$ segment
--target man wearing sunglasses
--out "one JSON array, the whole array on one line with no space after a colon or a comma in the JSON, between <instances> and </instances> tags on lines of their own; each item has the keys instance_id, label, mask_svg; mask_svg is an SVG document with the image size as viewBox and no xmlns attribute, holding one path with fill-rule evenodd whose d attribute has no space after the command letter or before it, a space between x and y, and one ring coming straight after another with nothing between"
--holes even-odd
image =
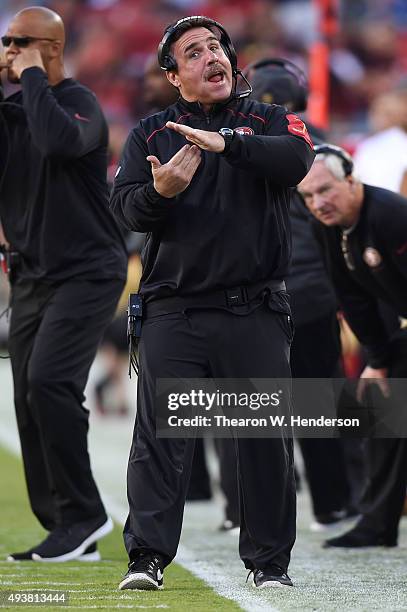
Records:
<instances>
[{"instance_id":1,"label":"man wearing sunglasses","mask_svg":"<svg viewBox=\"0 0 407 612\"><path fill-rule=\"evenodd\" d=\"M13 18L2 41L5 52L5 70L10 81L21 85L21 90L0 103L0 219L7 239L12 312L10 324L9 349L13 373L15 406L26 480L31 508L41 524L49 533L45 540L25 551L9 555L8 561L67 561L78 558L99 560L96 541L113 529L111 519L107 516L92 475L87 448L88 413L83 406L85 385L99 340L113 315L126 277L126 257L120 232L108 209L106 176L108 139L106 122L93 94L74 80L65 77L63 62L64 27L59 15L47 9L38 7L23 10Z\"/></svg>"}]
</instances>

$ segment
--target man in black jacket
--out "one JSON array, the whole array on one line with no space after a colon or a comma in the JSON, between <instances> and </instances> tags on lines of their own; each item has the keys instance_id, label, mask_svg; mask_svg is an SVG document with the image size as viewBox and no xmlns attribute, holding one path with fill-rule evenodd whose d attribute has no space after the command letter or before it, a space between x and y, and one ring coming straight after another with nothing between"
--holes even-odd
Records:
<instances>
[{"instance_id":1,"label":"man in black jacket","mask_svg":"<svg viewBox=\"0 0 407 612\"><path fill-rule=\"evenodd\" d=\"M315 232L323 248L327 267L337 292L340 304L352 329L367 351L368 361L358 385L357 396L361 400L369 382L377 384L385 396L389 393L388 377L406 377L407 364L403 329L391 339L378 306L379 299L389 303L404 318L407 313L407 200L399 195L387 190L362 184L353 175L353 162L344 150L332 145L321 144L316 147L317 156L311 170L298 188L308 208L317 220ZM355 528L342 536L327 541L326 546L359 547L376 545L393 546L397 545L398 525L404 503L407 481L407 446L404 439L373 439L369 441L370 469L370 481L364 495L365 509Z\"/></svg>"},{"instance_id":2,"label":"man in black jacket","mask_svg":"<svg viewBox=\"0 0 407 612\"><path fill-rule=\"evenodd\" d=\"M291 189L305 176L313 159L312 144L303 122L283 108L246 100L236 93L237 61L230 38L222 27L206 17L188 17L167 28L159 50L159 61L171 83L180 90L180 100L163 112L142 120L129 136L117 174L110 206L128 229L149 233L144 251L141 290L146 312L141 335L137 417L128 471L129 516L125 526L125 543L130 559L129 569L119 588L162 588L162 572L175 556L179 540L194 440L155 439L155 378L268 378L289 376L289 347L292 337L289 305L283 283L290 255L289 208ZM246 567L254 571L254 586L292 585L286 573L295 536L295 493L291 439L281 433L279 439L237 439L241 513L240 555Z\"/></svg>"},{"instance_id":3,"label":"man in black jacket","mask_svg":"<svg viewBox=\"0 0 407 612\"><path fill-rule=\"evenodd\" d=\"M21 84L21 90L0 103L1 172L0 195L0 217L9 246L7 253L11 286L11 313L9 345L13 374L16 413L30 504L41 525L50 532L44 541L24 552L11 554L8 560L66 561L80 557L98 560L96 541L111 530L112 524L106 513L91 472L87 446L88 412L83 405L83 393L91 364L104 329L113 315L126 275L126 256L120 232L109 210L106 178L107 156L107 126L94 94L72 79L65 78L63 64L64 28L60 17L50 10L38 7L23 10L13 18L2 41L6 54L9 81Z\"/></svg>"}]
</instances>

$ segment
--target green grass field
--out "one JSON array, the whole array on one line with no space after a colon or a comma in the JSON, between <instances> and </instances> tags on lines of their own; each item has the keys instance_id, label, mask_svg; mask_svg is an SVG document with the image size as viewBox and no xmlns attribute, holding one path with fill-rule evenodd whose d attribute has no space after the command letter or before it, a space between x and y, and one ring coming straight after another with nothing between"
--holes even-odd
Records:
<instances>
[{"instance_id":1,"label":"green grass field","mask_svg":"<svg viewBox=\"0 0 407 612\"><path fill-rule=\"evenodd\" d=\"M57 610L59 605L7 605L4 601L6 591L31 591L51 593L62 590L69 594L69 606L61 606L62 609L103 609L112 610L117 608L136 609L152 609L156 608L170 610L190 609L195 610L240 610L236 604L219 596L207 585L176 564L172 564L165 573L165 590L158 592L118 591L117 586L126 567L126 557L122 542L121 530L117 525L112 533L99 543L103 561L96 563L73 562L58 564L43 564L31 562L9 563L4 560L10 552L24 550L44 537L45 533L32 515L28 505L21 462L0 448L1 481L0 494L1 523L0 528L0 608L13 610L29 607L44 610Z\"/></svg>"}]
</instances>

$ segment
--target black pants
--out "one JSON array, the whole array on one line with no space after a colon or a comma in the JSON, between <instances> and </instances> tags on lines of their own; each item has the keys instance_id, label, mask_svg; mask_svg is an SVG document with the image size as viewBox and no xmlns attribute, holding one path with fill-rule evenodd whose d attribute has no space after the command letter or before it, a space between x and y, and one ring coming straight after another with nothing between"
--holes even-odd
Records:
<instances>
[{"instance_id":1,"label":"black pants","mask_svg":"<svg viewBox=\"0 0 407 612\"><path fill-rule=\"evenodd\" d=\"M156 378L244 378L248 377L269 378L286 378L290 376L289 361L290 332L287 328L287 315L272 311L268 304L263 304L250 314L239 316L223 310L191 311L186 314L177 314L155 317L144 322L140 346L140 373L138 385L138 408L128 468L128 488L129 514L124 531L125 545L131 559L144 550L153 550L161 555L165 565L169 564L176 554L182 523L184 505L189 479L194 439L156 439L154 412ZM240 555L247 568L262 568L272 564L287 568L295 538L295 488L293 464L292 440L282 436L276 439L236 439L235 444L238 463L241 526Z\"/></svg>"},{"instance_id":2,"label":"black pants","mask_svg":"<svg viewBox=\"0 0 407 612\"><path fill-rule=\"evenodd\" d=\"M384 537L388 542L397 542L399 522L402 514L406 494L407 480L407 440L394 438L384 439L373 439L366 440L366 452L368 471L368 482L362 498L362 517L357 524L358 529ZM390 344L390 352L389 377L398 378L407 378L407 329L402 329L395 334ZM398 403L400 407L399 410L405 412L407 398L403 395Z\"/></svg>"},{"instance_id":3,"label":"black pants","mask_svg":"<svg viewBox=\"0 0 407 612\"><path fill-rule=\"evenodd\" d=\"M314 514L320 515L345 508L349 499L349 490L346 466L341 439L304 439L299 440L304 460ZM335 375L340 354L339 330L335 310L325 316L297 328L291 349L291 357L290 361L293 378L329 378ZM220 463L220 484L226 500L225 515L227 519L237 524L239 520L238 499L238 492L233 443L230 439L216 439L216 447Z\"/></svg>"},{"instance_id":4,"label":"black pants","mask_svg":"<svg viewBox=\"0 0 407 612\"><path fill-rule=\"evenodd\" d=\"M32 510L44 528L51 530L58 524L69 524L106 514L92 475L87 447L88 411L83 407L84 391L90 368L105 327L113 316L123 285L120 280L98 281L86 281L72 280L56 285L18 280L12 284L12 309L9 342L14 384L14 398L26 480Z\"/></svg>"},{"instance_id":5,"label":"black pants","mask_svg":"<svg viewBox=\"0 0 407 612\"><path fill-rule=\"evenodd\" d=\"M192 460L190 481L187 493L187 500L201 500L210 499L212 494L211 491L210 477L207 465L206 455L204 441L202 438L196 438L194 452Z\"/></svg>"},{"instance_id":6,"label":"black pants","mask_svg":"<svg viewBox=\"0 0 407 612\"><path fill-rule=\"evenodd\" d=\"M368 471L368 482L361 501L362 509L362 517L357 524L357 528L364 532L381 536L388 542L398 542L398 529L406 495L407 479L407 439L369 439L366 443L366 448Z\"/></svg>"},{"instance_id":7,"label":"black pants","mask_svg":"<svg viewBox=\"0 0 407 612\"><path fill-rule=\"evenodd\" d=\"M303 457L312 502L313 510L315 516L327 514L345 508L349 502L350 492L342 440L338 439L312 438L300 438L299 443ZM341 351L339 333L339 327L335 311L331 311L326 315L306 324L297 327L291 351L291 366L293 378L330 378L338 375L338 364ZM295 407L295 395L293 399Z\"/></svg>"}]
</instances>

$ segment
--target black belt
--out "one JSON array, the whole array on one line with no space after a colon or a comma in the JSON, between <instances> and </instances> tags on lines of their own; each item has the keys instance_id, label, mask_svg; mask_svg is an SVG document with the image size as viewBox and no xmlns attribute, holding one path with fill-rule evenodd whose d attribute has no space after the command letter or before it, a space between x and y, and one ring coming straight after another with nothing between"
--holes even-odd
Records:
<instances>
[{"instance_id":1,"label":"black belt","mask_svg":"<svg viewBox=\"0 0 407 612\"><path fill-rule=\"evenodd\" d=\"M175 312L182 312L188 309L227 308L244 305L249 303L258 297L262 292L273 293L286 290L285 282L281 280L266 280L246 286L240 286L197 295L167 297L147 302L144 307L145 318Z\"/></svg>"}]
</instances>

